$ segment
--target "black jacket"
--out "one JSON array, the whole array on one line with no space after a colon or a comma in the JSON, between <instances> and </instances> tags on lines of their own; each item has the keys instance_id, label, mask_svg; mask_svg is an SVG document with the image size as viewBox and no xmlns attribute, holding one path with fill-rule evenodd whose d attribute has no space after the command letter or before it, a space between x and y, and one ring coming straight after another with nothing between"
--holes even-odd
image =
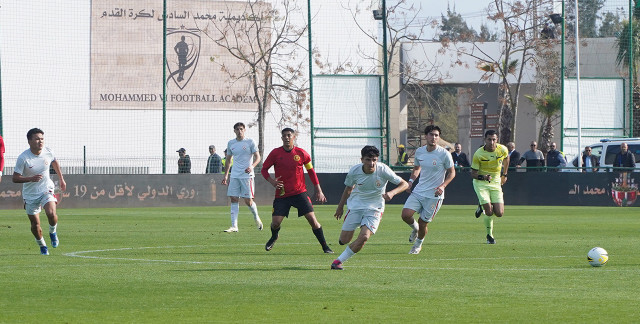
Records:
<instances>
[{"instance_id":1,"label":"black jacket","mask_svg":"<svg viewBox=\"0 0 640 324\"><path fill-rule=\"evenodd\" d=\"M616 155L613 165L615 167L624 167L635 168L636 166L634 154L629 151L628 151L624 154L621 152Z\"/></svg>"},{"instance_id":2,"label":"black jacket","mask_svg":"<svg viewBox=\"0 0 640 324\"><path fill-rule=\"evenodd\" d=\"M591 163L593 170L592 169L593 172L597 171L597 167L601 166L600 165L599 161L599 157L594 155L591 155L587 157L589 157L591 161ZM582 158L582 164L583 168L581 170L586 173L586 169L584 167L586 164L586 160L587 156L583 153ZM573 165L577 167L577 161L576 159L573 163Z\"/></svg>"},{"instance_id":3,"label":"black jacket","mask_svg":"<svg viewBox=\"0 0 640 324\"><path fill-rule=\"evenodd\" d=\"M515 170L515 168L518 164L519 161L521 157L521 155L518 151L514 150L511 154L510 156L509 167L510 170Z\"/></svg>"},{"instance_id":4,"label":"black jacket","mask_svg":"<svg viewBox=\"0 0 640 324\"><path fill-rule=\"evenodd\" d=\"M456 164L456 162L459 167L470 167L470 164L466 154L462 152L459 155L455 152L453 152L451 153L454 164Z\"/></svg>"}]
</instances>

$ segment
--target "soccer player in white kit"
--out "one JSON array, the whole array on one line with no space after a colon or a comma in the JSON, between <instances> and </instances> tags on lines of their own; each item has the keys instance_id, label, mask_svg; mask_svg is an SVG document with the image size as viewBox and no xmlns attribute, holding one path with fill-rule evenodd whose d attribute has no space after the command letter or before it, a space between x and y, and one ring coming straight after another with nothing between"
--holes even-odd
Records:
<instances>
[{"instance_id":1,"label":"soccer player in white kit","mask_svg":"<svg viewBox=\"0 0 640 324\"><path fill-rule=\"evenodd\" d=\"M445 149L437 144L441 131L439 127L434 125L429 125L425 129L427 144L417 149L415 153L413 170L409 180L409 187L406 191L411 194L405 203L401 217L412 229L409 239L414 245L408 254L418 254L421 250L423 241L428 231L428 225L438 212L444 199L444 189L455 177L455 166L451 154ZM413 216L417 211L420 216L417 223ZM414 182L419 177L419 181L416 187L412 189Z\"/></svg>"},{"instance_id":2,"label":"soccer player in white kit","mask_svg":"<svg viewBox=\"0 0 640 324\"><path fill-rule=\"evenodd\" d=\"M246 127L243 123L239 122L234 125L234 130L236 137L228 142L226 152L226 161L232 161L233 156L233 169L230 162L225 164L225 173L222 182L223 185L228 185L228 193L231 203L230 213L231 221L231 227L223 232L238 232L239 197L242 197L253 215L256 225L259 230L263 230L263 225L259 216L256 204L253 199L254 198L255 184L254 180L255 176L254 169L256 165L260 162L261 158L256 146L252 139L245 138L245 131Z\"/></svg>"},{"instance_id":3,"label":"soccer player in white kit","mask_svg":"<svg viewBox=\"0 0 640 324\"><path fill-rule=\"evenodd\" d=\"M57 200L54 196L54 184L50 177L50 165L58 175L60 187L62 191L66 190L66 183L60 169L60 167L52 151L48 148L44 147L44 132L36 127L27 132L27 137L30 148L21 153L17 160L12 179L13 183L23 183L23 187L22 194L26 212L31 224L31 231L34 236L42 254L49 255L48 249L41 230L39 215L43 207L47 216L49 225L49 231L52 247L56 248L59 244L59 240L57 234L57 228L58 218L56 212L56 206Z\"/></svg>"},{"instance_id":4,"label":"soccer player in white kit","mask_svg":"<svg viewBox=\"0 0 640 324\"><path fill-rule=\"evenodd\" d=\"M365 146L361 151L361 163L354 166L350 169L346 177L344 190L334 216L338 219L342 218L345 202L349 208L345 216L339 240L340 246L349 243L353 237L355 230L360 226L360 232L358 236L331 265L331 269L343 270L342 264L356 253L360 251L371 235L377 231L385 208L385 201L389 201L397 194L409 188L409 184L396 174L385 164L378 162L379 150L374 146ZM387 182L391 182L397 185L393 190L386 192Z\"/></svg>"}]
</instances>

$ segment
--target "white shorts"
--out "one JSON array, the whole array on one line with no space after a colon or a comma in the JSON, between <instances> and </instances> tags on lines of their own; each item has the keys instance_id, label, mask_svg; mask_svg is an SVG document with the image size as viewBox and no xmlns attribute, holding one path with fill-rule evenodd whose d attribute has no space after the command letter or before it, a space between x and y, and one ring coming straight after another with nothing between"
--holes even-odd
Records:
<instances>
[{"instance_id":1,"label":"white shorts","mask_svg":"<svg viewBox=\"0 0 640 324\"><path fill-rule=\"evenodd\" d=\"M231 197L254 198L255 185L254 178L231 178L228 187L228 191L227 196Z\"/></svg>"},{"instance_id":2,"label":"white shorts","mask_svg":"<svg viewBox=\"0 0 640 324\"><path fill-rule=\"evenodd\" d=\"M347 214L344 216L344 220L342 228L343 231L354 231L358 228L364 225L374 234L375 234L379 226L383 214L380 210L370 209L360 209L356 210L347 210Z\"/></svg>"},{"instance_id":3,"label":"white shorts","mask_svg":"<svg viewBox=\"0 0 640 324\"><path fill-rule=\"evenodd\" d=\"M35 215L41 213L41 207L45 205L50 202L58 202L52 193L47 192L39 198L32 200L24 200L25 208L27 215Z\"/></svg>"},{"instance_id":4,"label":"white shorts","mask_svg":"<svg viewBox=\"0 0 640 324\"><path fill-rule=\"evenodd\" d=\"M429 224L431 222L439 210L442 204L443 199L431 198L427 197L423 197L416 194L411 194L405 203L403 208L411 209L419 213L421 219Z\"/></svg>"}]
</instances>

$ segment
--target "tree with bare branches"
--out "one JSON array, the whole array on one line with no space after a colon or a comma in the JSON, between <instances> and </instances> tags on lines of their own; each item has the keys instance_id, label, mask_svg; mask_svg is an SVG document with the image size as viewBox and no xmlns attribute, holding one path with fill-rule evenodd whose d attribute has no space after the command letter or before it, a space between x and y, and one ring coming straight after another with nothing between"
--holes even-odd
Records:
<instances>
[{"instance_id":1,"label":"tree with bare branches","mask_svg":"<svg viewBox=\"0 0 640 324\"><path fill-rule=\"evenodd\" d=\"M202 32L236 59L237 64L218 62L214 56L209 59L215 64L219 64L221 70L232 82L246 82L250 85L247 90L255 100L257 107L257 116L253 123L249 123L249 127L257 124L259 133L258 147L260 154L264 157L264 142L265 120L271 104L279 109L279 114L272 114L277 120L277 125L304 126L310 122L303 112L309 110L308 99L308 79L305 72L307 67L304 59L297 59L301 51L306 55L306 50L300 46L300 40L306 33L307 27L299 17L305 16L295 0L283 0L270 2L250 0L246 0L241 13L232 15L228 14L222 18L217 17L207 20L205 25L201 23L197 26Z\"/></svg>"},{"instance_id":2,"label":"tree with bare branches","mask_svg":"<svg viewBox=\"0 0 640 324\"><path fill-rule=\"evenodd\" d=\"M390 99L402 94L408 84L433 83L438 83L446 78L439 65L427 61L411 60L398 60L397 56L401 53L403 46L429 41L427 35L430 30L438 25L438 20L423 20L422 8L407 0L399 0L387 5L386 12L387 46L387 62L389 80L399 80L400 84L396 90L389 94ZM363 10L370 12L379 6L378 1L356 1L355 6L351 3L343 7L350 12L354 21L359 29L380 48L383 49L384 42L378 34L378 29L371 30L362 25L356 16ZM377 74L379 68L384 65L382 56L377 53L372 53L362 50L358 50L359 56L361 60L377 62L371 70L349 70L355 66L361 67L350 62L335 65L342 71L354 72L360 74ZM335 72L329 64L330 70L325 72L331 73ZM316 60L316 64L327 66L327 64L323 64Z\"/></svg>"},{"instance_id":3,"label":"tree with bare branches","mask_svg":"<svg viewBox=\"0 0 640 324\"><path fill-rule=\"evenodd\" d=\"M478 61L477 67L484 72L483 80L497 78L499 83L498 108L498 128L500 142L505 143L515 140L516 128L516 117L518 110L521 88L527 70L534 70L539 62L536 59L536 55L543 41L549 46L553 45L549 40L539 37L539 32L545 24L541 21L548 15L543 8L551 8L552 0L525 1L521 0L493 0L487 8L488 19L500 26L499 39L501 49L498 55L491 55L483 51L478 42L474 42L471 50L459 49L459 55L469 55ZM456 43L447 43L443 46L456 46Z\"/></svg>"}]
</instances>

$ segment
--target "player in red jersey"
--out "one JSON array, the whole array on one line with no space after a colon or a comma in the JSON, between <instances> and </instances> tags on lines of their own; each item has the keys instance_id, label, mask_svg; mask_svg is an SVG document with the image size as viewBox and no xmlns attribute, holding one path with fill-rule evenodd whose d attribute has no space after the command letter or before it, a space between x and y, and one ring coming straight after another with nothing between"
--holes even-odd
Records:
<instances>
[{"instance_id":1,"label":"player in red jersey","mask_svg":"<svg viewBox=\"0 0 640 324\"><path fill-rule=\"evenodd\" d=\"M315 188L315 200L321 203L327 202L318 179L312 165L310 155L304 150L295 146L296 132L290 128L286 128L281 131L283 146L272 150L264 162L261 171L264 178L275 187L275 197L273 207L271 228L272 236L264 247L267 251L271 250L279 236L280 227L284 218L288 217L291 206L298 210L298 216L304 216L311 226L314 234L321 245L325 253L333 253L326 242L321 225L316 219L312 203L306 189L303 167L307 169L309 177ZM275 172L275 178L270 177L269 170L273 165Z\"/></svg>"}]
</instances>

